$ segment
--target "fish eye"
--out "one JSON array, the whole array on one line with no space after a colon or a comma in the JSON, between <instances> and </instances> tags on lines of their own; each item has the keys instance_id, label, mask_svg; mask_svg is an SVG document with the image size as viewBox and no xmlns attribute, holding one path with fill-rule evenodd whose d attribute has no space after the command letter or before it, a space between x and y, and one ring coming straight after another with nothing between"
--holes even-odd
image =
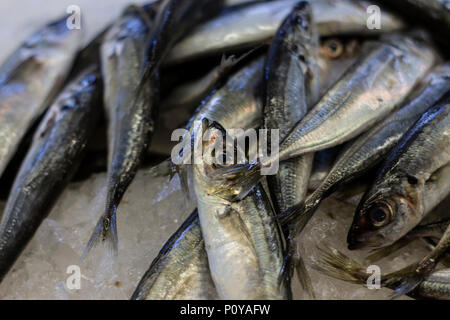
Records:
<instances>
[{"instance_id":1,"label":"fish eye","mask_svg":"<svg viewBox=\"0 0 450 320\"><path fill-rule=\"evenodd\" d=\"M392 215L392 211L390 206L386 204L382 203L384 204L379 204L372 207L368 212L368 216L373 226L378 227L380 227L386 225L391 219Z\"/></svg>"},{"instance_id":2,"label":"fish eye","mask_svg":"<svg viewBox=\"0 0 450 320\"><path fill-rule=\"evenodd\" d=\"M333 38L325 41L322 46L321 50L323 55L328 58L332 59L336 59L342 55L344 51L344 47L341 41L337 39Z\"/></svg>"},{"instance_id":3,"label":"fish eye","mask_svg":"<svg viewBox=\"0 0 450 320\"><path fill-rule=\"evenodd\" d=\"M418 179L413 176L409 176L408 175L407 180L410 185L417 185L418 183Z\"/></svg>"}]
</instances>

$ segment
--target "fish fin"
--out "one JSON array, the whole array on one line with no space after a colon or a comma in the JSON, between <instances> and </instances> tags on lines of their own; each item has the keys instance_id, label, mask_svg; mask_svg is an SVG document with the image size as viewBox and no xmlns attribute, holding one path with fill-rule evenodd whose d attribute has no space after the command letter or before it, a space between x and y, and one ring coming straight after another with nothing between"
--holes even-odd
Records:
<instances>
[{"instance_id":1,"label":"fish fin","mask_svg":"<svg viewBox=\"0 0 450 320\"><path fill-rule=\"evenodd\" d=\"M177 172L180 179L181 190L187 204L191 198L189 187L189 182L188 173L185 167L176 167L176 172Z\"/></svg>"},{"instance_id":2,"label":"fish fin","mask_svg":"<svg viewBox=\"0 0 450 320\"><path fill-rule=\"evenodd\" d=\"M298 252L298 248L296 244L295 238L292 238L291 231L287 231L288 236L286 238L286 251L281 270L279 284L281 285L285 282L290 283L293 275L294 267L300 283L303 289L308 295L312 299L316 299L312 282L311 278L306 268L304 260Z\"/></svg>"},{"instance_id":3,"label":"fish fin","mask_svg":"<svg viewBox=\"0 0 450 320\"><path fill-rule=\"evenodd\" d=\"M117 228L116 219L117 209L114 204L112 211L112 215L109 217L108 215L104 215L100 218L88 243L84 251L82 256L82 260L84 260L92 249L100 243L102 243L106 245L109 253L116 258L118 255L118 243Z\"/></svg>"},{"instance_id":4,"label":"fish fin","mask_svg":"<svg viewBox=\"0 0 450 320\"><path fill-rule=\"evenodd\" d=\"M259 183L262 178L259 171L259 164L248 164L239 164L227 167L218 168L209 174L209 176L212 180L217 182L217 186L213 194L233 202L241 200L246 197L251 190ZM239 190L239 192L230 196L230 190Z\"/></svg>"},{"instance_id":5,"label":"fish fin","mask_svg":"<svg viewBox=\"0 0 450 320\"><path fill-rule=\"evenodd\" d=\"M329 249L324 246L318 246L319 256L319 260L312 266L317 270L328 276L341 280L348 282L359 284L365 284L368 276L365 271L362 265L357 262L336 249Z\"/></svg>"},{"instance_id":6,"label":"fish fin","mask_svg":"<svg viewBox=\"0 0 450 320\"><path fill-rule=\"evenodd\" d=\"M306 265L303 258L302 259L301 255L297 254L295 258L295 265L296 273L301 285L305 291L311 299L315 300L316 298L314 291L314 286L313 288L312 280L306 268Z\"/></svg>"},{"instance_id":7,"label":"fish fin","mask_svg":"<svg viewBox=\"0 0 450 320\"><path fill-rule=\"evenodd\" d=\"M281 214L281 219L280 223L284 226L288 226L288 228L295 230L296 234L300 234L304 229L311 218L315 212L317 207L306 207L301 203L287 210Z\"/></svg>"},{"instance_id":8,"label":"fish fin","mask_svg":"<svg viewBox=\"0 0 450 320\"><path fill-rule=\"evenodd\" d=\"M233 162L232 164L223 165L218 163L208 164L209 169L207 173L208 178L214 185L214 190L213 195L227 200L233 202L241 200L247 196L248 194L262 178L259 171L260 167L260 163L251 163L237 164ZM215 121L211 121L206 118L202 118L202 136L210 129L216 129L221 133L223 142L224 140L228 147L229 141L226 130L222 125ZM234 153L237 151L236 147L233 142ZM208 141L210 143L215 140L212 139ZM204 141L204 147L206 144L204 139Z\"/></svg>"},{"instance_id":9,"label":"fish fin","mask_svg":"<svg viewBox=\"0 0 450 320\"><path fill-rule=\"evenodd\" d=\"M413 241L415 239L411 238L404 237L389 246L388 246L373 250L369 256L367 256L364 262L369 265L373 264L373 263L382 259L388 256L404 247Z\"/></svg>"},{"instance_id":10,"label":"fish fin","mask_svg":"<svg viewBox=\"0 0 450 320\"><path fill-rule=\"evenodd\" d=\"M169 176L171 180L173 177L177 172L177 166L173 164L170 158L169 158L154 166L147 171L146 174L151 176L154 177L160 177Z\"/></svg>"}]
</instances>

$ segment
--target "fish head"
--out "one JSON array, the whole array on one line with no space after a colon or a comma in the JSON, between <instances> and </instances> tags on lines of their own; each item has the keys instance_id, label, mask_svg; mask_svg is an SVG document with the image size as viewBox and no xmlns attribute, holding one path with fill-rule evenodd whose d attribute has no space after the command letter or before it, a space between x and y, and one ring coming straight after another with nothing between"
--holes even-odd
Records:
<instances>
[{"instance_id":1,"label":"fish head","mask_svg":"<svg viewBox=\"0 0 450 320\"><path fill-rule=\"evenodd\" d=\"M250 165L246 162L241 165L236 156L237 150L234 134L228 134L226 130L217 122L212 122L205 118L201 122L201 137L195 137L194 148L201 143L201 156L194 155L194 178L196 185L197 195L197 197L204 195L208 197L213 197L220 198L226 201L235 201L243 199L249 193L253 187L259 180L259 176L247 175L248 171L254 172L251 170L239 170ZM202 139L201 142L197 139Z\"/></svg>"},{"instance_id":2,"label":"fish head","mask_svg":"<svg viewBox=\"0 0 450 320\"><path fill-rule=\"evenodd\" d=\"M311 56L311 52L313 52L317 49L318 41L317 32L313 22L313 15L311 7L309 3L305 1L300 1L293 9L290 14L286 19L281 28L282 31L280 35L285 43L285 45L293 54L298 56L301 61Z\"/></svg>"},{"instance_id":3,"label":"fish head","mask_svg":"<svg viewBox=\"0 0 450 320\"><path fill-rule=\"evenodd\" d=\"M405 235L419 223L422 215L423 209L421 198L423 184L416 178L410 176L399 179L389 179L378 184L366 193L358 207L347 238L348 246L350 250L376 248L387 246L395 242ZM399 182L394 184L394 180ZM372 193L371 190L377 190Z\"/></svg>"}]
</instances>

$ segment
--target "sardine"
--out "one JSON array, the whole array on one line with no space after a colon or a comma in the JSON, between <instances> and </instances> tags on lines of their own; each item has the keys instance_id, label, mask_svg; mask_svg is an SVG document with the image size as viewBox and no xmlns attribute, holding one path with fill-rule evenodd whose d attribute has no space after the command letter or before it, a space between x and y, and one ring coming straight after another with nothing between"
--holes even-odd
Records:
<instances>
[{"instance_id":1,"label":"sardine","mask_svg":"<svg viewBox=\"0 0 450 320\"><path fill-rule=\"evenodd\" d=\"M141 280L131 299L134 300L210 300L217 299L217 294L210 273L207 256L201 231L197 210L196 209L177 231L172 236L166 243L159 254L152 263L150 267Z\"/></svg>"},{"instance_id":2,"label":"sardine","mask_svg":"<svg viewBox=\"0 0 450 320\"><path fill-rule=\"evenodd\" d=\"M298 123L281 143L278 153L262 159L256 164L249 163L228 168L214 172L214 179L221 180L222 188L217 193L225 190L229 190L229 195L222 195L228 199L239 198L240 193L245 194L260 178L260 167L269 167L275 162L288 160L302 155L336 146L354 138L374 125L378 121L384 118L407 97L416 84L428 71L433 65L437 57L435 52L425 41L402 35L392 35L387 37L358 62L353 65L344 75L320 100L310 112Z\"/></svg>"},{"instance_id":3,"label":"sardine","mask_svg":"<svg viewBox=\"0 0 450 320\"><path fill-rule=\"evenodd\" d=\"M264 128L269 130L274 129L279 129L280 138L284 138L295 124L302 119L308 110L308 104L310 105L318 99L320 90L319 68L317 64L319 52L319 40L314 24L311 7L308 2L301 1L294 8L282 24L269 50L265 68L265 85ZM305 198L314 155L308 154L301 157L286 161L280 164L277 174L266 178L275 208L278 214L302 202ZM294 244L289 244L290 251L286 259L286 275L291 278L294 265L303 265L300 255L296 252ZM313 296L312 287L307 273L301 273L299 277L305 289Z\"/></svg>"},{"instance_id":4,"label":"sardine","mask_svg":"<svg viewBox=\"0 0 450 320\"><path fill-rule=\"evenodd\" d=\"M300 2L282 24L268 54L265 70L266 87L264 113L264 129L279 129L281 140L285 137L296 123L302 119L308 110L307 100L313 100L318 99L319 89L319 72L316 64L318 52L318 37L313 24L311 8L307 2ZM306 194L308 181L312 166L313 154L281 163L278 174L268 177L268 184L276 206L279 212L283 212L289 208L303 201Z\"/></svg>"},{"instance_id":5,"label":"sardine","mask_svg":"<svg viewBox=\"0 0 450 320\"><path fill-rule=\"evenodd\" d=\"M270 43L275 35L280 25L299 0L280 0L251 4L238 10L226 10L216 18L197 27L174 46L166 60L167 64L178 63L208 55L221 54L226 51L249 48L262 43ZM381 24L382 28L370 30L367 26L367 8L370 4L344 0L335 1L327 0L316 0L311 2L318 31L320 36L325 36L349 34L374 34L382 32L389 33L403 28L405 23L385 10L381 16Z\"/></svg>"},{"instance_id":6,"label":"sardine","mask_svg":"<svg viewBox=\"0 0 450 320\"><path fill-rule=\"evenodd\" d=\"M214 170L215 165L204 160L192 166L194 188L197 201L200 221L211 272L220 299L286 299L290 294L289 289L282 280L283 254L282 240L279 229L274 219L274 213L268 198L262 186L258 186L246 197L240 202L232 203L215 196L211 192L210 181L206 175L207 171ZM202 122L202 133L206 133L208 129L218 128L220 134L224 134L224 129L217 124L210 124L205 118ZM203 143L203 160L210 155L204 151L214 145L218 140L214 134L209 140Z\"/></svg>"},{"instance_id":7,"label":"sardine","mask_svg":"<svg viewBox=\"0 0 450 320\"><path fill-rule=\"evenodd\" d=\"M330 172L321 184L306 200L301 209L291 215L298 217L305 223L311 217L322 201L336 190L340 185L347 184L372 168L382 160L396 144L407 130L413 125L428 108L436 103L450 88L450 64L444 64L434 69L425 79L421 81L420 87L409 101L399 110L388 117L370 130L359 137L353 142L346 146L339 156Z\"/></svg>"},{"instance_id":8,"label":"sardine","mask_svg":"<svg viewBox=\"0 0 450 320\"><path fill-rule=\"evenodd\" d=\"M28 130L49 105L61 87L72 66L73 61L80 46L82 33L80 30L69 30L66 25L67 16L47 25L29 37L3 64L0 68L0 175L2 174L18 148L20 142Z\"/></svg>"},{"instance_id":9,"label":"sardine","mask_svg":"<svg viewBox=\"0 0 450 320\"><path fill-rule=\"evenodd\" d=\"M159 86L158 73L154 74L141 93L139 100L134 99L140 83L139 73L144 63L143 57L152 19L151 15L137 7L127 9L121 18L111 29L106 36L101 48L101 55L102 71L104 82L104 102L108 123L108 161L107 194L104 212L100 218L85 251L84 257L98 241L107 242L116 255L118 246L116 219L117 208L125 192L133 180L149 144L154 129Z\"/></svg>"},{"instance_id":10,"label":"sardine","mask_svg":"<svg viewBox=\"0 0 450 320\"><path fill-rule=\"evenodd\" d=\"M364 58L353 66L325 96L319 101L311 112L294 128L286 139L281 143L279 157L281 161L310 152L332 147L354 138L380 119L386 116L399 104L404 100L418 82L434 64L436 56L432 48L422 41L409 37L395 35L388 37Z\"/></svg>"},{"instance_id":11,"label":"sardine","mask_svg":"<svg viewBox=\"0 0 450 320\"><path fill-rule=\"evenodd\" d=\"M349 249L375 248L389 245L398 240L419 224L424 215L429 212L441 201L445 198L450 191L450 93L448 90L446 94L436 105L429 108L415 124L409 129L384 161L375 181L363 197L358 207L348 235Z\"/></svg>"},{"instance_id":12,"label":"sardine","mask_svg":"<svg viewBox=\"0 0 450 320\"><path fill-rule=\"evenodd\" d=\"M81 161L86 149L87 142L93 133L101 112L101 80L99 72L94 68L90 68L81 74L81 76L65 88L47 112L34 136L33 142L16 178L3 215L0 227L0 279L3 278L49 212L53 204L69 182Z\"/></svg>"}]
</instances>

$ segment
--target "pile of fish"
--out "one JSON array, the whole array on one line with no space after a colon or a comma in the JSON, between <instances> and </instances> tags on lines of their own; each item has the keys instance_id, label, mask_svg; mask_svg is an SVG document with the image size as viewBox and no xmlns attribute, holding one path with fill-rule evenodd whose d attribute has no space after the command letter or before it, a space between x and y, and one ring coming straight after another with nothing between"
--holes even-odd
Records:
<instances>
[{"instance_id":1,"label":"pile of fish","mask_svg":"<svg viewBox=\"0 0 450 320\"><path fill-rule=\"evenodd\" d=\"M299 243L301 233L323 200L339 190L362 195L347 237L349 250L373 249L367 261L372 263L393 253L418 238L429 243L430 253L415 264L381 276L381 286L393 289L393 297L408 295L415 298L450 299L450 215L434 209L450 195L450 63L447 51L450 31L450 7L443 0L380 1L379 28L368 28L368 2L345 0L270 0L159 0L142 6L132 5L84 48L80 47L82 30L68 30L65 17L32 34L0 67L0 176L9 193L0 226L0 281L7 274L68 183L92 160L89 149L99 142L99 132L106 122L105 166L107 170L106 203L85 249L85 257L96 244L104 245L118 255L117 210L138 169L149 161L154 164L146 176L179 176L186 197L195 199L197 208L161 249L138 285L131 299L290 299L294 272L306 293L315 297ZM248 144L244 161L221 161L179 162L190 158L185 149L173 151L171 157L161 162L161 154L152 153L150 143L162 113L174 114L187 111L192 116L180 141L191 147L199 135L201 152L213 159L226 158L237 147L229 142L231 129L277 132L280 140L258 134L258 144ZM314 267L330 276L364 286L370 276L363 265L325 243L318 243L319 258ZM262 141L269 145L268 156L252 161L250 154L261 154ZM263 171L278 163L277 171L267 176ZM420 22L412 22L420 11Z\"/></svg>"}]
</instances>

